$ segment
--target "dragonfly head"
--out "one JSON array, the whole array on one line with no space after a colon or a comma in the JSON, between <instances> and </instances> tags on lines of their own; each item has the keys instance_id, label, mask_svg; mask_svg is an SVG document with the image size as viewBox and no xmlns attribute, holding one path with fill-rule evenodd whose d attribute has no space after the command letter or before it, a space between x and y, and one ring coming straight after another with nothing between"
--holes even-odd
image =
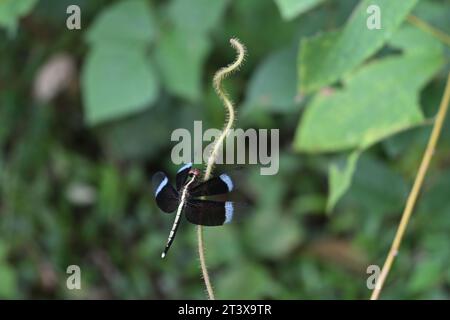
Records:
<instances>
[{"instance_id":1,"label":"dragonfly head","mask_svg":"<svg viewBox=\"0 0 450 320\"><path fill-rule=\"evenodd\" d=\"M189 177L194 178L198 178L196 177L200 176L200 170L196 168L191 168L189 172Z\"/></svg>"}]
</instances>

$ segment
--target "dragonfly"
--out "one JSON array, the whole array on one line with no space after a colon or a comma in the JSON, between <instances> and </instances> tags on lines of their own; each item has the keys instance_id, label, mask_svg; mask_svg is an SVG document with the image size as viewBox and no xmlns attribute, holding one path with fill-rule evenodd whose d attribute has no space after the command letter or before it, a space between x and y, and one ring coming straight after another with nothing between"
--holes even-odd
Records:
<instances>
[{"instance_id":1,"label":"dragonfly","mask_svg":"<svg viewBox=\"0 0 450 320\"><path fill-rule=\"evenodd\" d=\"M192 167L192 163L187 163L179 169L176 175L176 189L170 184L167 175L163 172L157 172L153 177L154 194L157 206L164 212L169 213L177 212L164 250L161 255L161 259L165 257L173 242L179 226L181 215L185 215L186 219L193 224L204 226L219 226L232 222L235 206L234 202L230 201L219 201L202 199L204 197L225 194L231 192L235 186L230 176L225 173L202 182L200 171Z\"/></svg>"}]
</instances>

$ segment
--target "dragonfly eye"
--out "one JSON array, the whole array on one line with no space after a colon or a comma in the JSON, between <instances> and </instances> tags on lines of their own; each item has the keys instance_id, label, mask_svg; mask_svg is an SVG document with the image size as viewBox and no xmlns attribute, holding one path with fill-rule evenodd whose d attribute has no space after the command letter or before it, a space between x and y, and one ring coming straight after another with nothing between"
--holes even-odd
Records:
<instances>
[{"instance_id":1,"label":"dragonfly eye","mask_svg":"<svg viewBox=\"0 0 450 320\"><path fill-rule=\"evenodd\" d=\"M189 172L189 177L196 177L200 175L200 171L198 169L194 168L192 168Z\"/></svg>"}]
</instances>

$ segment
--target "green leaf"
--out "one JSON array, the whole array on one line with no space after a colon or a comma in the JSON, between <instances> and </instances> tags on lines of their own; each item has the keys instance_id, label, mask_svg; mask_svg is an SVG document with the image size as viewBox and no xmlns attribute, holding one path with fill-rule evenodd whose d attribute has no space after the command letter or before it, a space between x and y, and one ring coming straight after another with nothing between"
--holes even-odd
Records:
<instances>
[{"instance_id":1,"label":"green leaf","mask_svg":"<svg viewBox=\"0 0 450 320\"><path fill-rule=\"evenodd\" d=\"M447 2L441 1L440 2L434 1L420 1L414 9L413 14L432 25L434 27L446 33L450 33L450 21L449 17L450 7L450 2L446 1Z\"/></svg>"},{"instance_id":2,"label":"green leaf","mask_svg":"<svg viewBox=\"0 0 450 320\"><path fill-rule=\"evenodd\" d=\"M83 97L87 122L92 125L111 120L143 110L156 100L158 92L158 83L151 63L148 57L140 49L117 46L101 46L91 51L88 56L84 68L82 77Z\"/></svg>"},{"instance_id":3,"label":"green leaf","mask_svg":"<svg viewBox=\"0 0 450 320\"><path fill-rule=\"evenodd\" d=\"M410 55L424 55L428 56L435 55L435 58L439 58L438 56L442 54L443 48L441 42L429 34L412 26L408 25L403 27L396 32L390 40L388 44L399 49L403 50L404 53Z\"/></svg>"},{"instance_id":4,"label":"green leaf","mask_svg":"<svg viewBox=\"0 0 450 320\"><path fill-rule=\"evenodd\" d=\"M367 153L360 156L358 163L357 168L354 174L351 187L348 193L349 200L357 204L362 208L360 210L377 214L384 214L390 212L394 212L401 209L408 194L408 186L402 176L397 172L387 165L387 163L376 158Z\"/></svg>"},{"instance_id":5,"label":"green leaf","mask_svg":"<svg viewBox=\"0 0 450 320\"><path fill-rule=\"evenodd\" d=\"M190 37L183 32L177 30L173 30L163 34L159 44L156 48L155 55L160 70L162 74L162 80L165 86L174 94L191 101L199 101L201 94L201 79L204 61L211 47L211 44L207 37L201 36Z\"/></svg>"},{"instance_id":6,"label":"green leaf","mask_svg":"<svg viewBox=\"0 0 450 320\"><path fill-rule=\"evenodd\" d=\"M151 9L145 0L127 0L115 4L106 9L97 19L87 34L87 39L93 46L87 57L82 76L83 98L86 111L87 122L92 125L122 117L144 109L156 100L158 92L158 84L152 64L146 54L146 48L154 39L156 35L156 28Z\"/></svg>"},{"instance_id":7,"label":"green leaf","mask_svg":"<svg viewBox=\"0 0 450 320\"><path fill-rule=\"evenodd\" d=\"M356 165L360 155L360 151L355 151L350 154L343 162L342 158L335 162L330 165L329 172L329 194L327 204L327 212L330 212L334 207L340 198L344 195L351 185L353 175L356 168Z\"/></svg>"},{"instance_id":8,"label":"green leaf","mask_svg":"<svg viewBox=\"0 0 450 320\"><path fill-rule=\"evenodd\" d=\"M291 67L295 65L296 57L296 52L295 48L289 48L277 51L268 56L258 67L249 82L244 106L243 113L251 112L255 108L259 108L268 109L272 111L287 111L291 110L299 103L296 89L297 77L295 69Z\"/></svg>"},{"instance_id":9,"label":"green leaf","mask_svg":"<svg viewBox=\"0 0 450 320\"><path fill-rule=\"evenodd\" d=\"M18 19L28 14L32 10L34 6L37 2L37 0L2 0L0 3L0 25L7 29L10 34L14 34L16 32L18 23Z\"/></svg>"},{"instance_id":10,"label":"green leaf","mask_svg":"<svg viewBox=\"0 0 450 320\"><path fill-rule=\"evenodd\" d=\"M326 0L274 0L277 5L284 20L289 20L293 19L299 15L311 9Z\"/></svg>"},{"instance_id":11,"label":"green leaf","mask_svg":"<svg viewBox=\"0 0 450 320\"><path fill-rule=\"evenodd\" d=\"M143 44L144 45L149 44L155 39L156 31L155 19L149 6L147 1L141 0L129 0L116 3L103 11L90 28L87 34L87 40L92 44L99 44L116 42L121 43Z\"/></svg>"},{"instance_id":12,"label":"green leaf","mask_svg":"<svg viewBox=\"0 0 450 320\"><path fill-rule=\"evenodd\" d=\"M183 115L186 117L183 112L177 112L176 116L172 117L164 116L168 113L172 113L176 109L171 109L167 102L163 101L158 101L158 103L153 107L137 114L131 115L121 120L108 123L102 126L99 131L103 149L108 153L108 157L117 161L129 161L136 162L160 156L161 149L165 147L170 139L170 135L173 129L179 127L184 127L179 118ZM189 108L183 108L183 110L189 110Z\"/></svg>"},{"instance_id":13,"label":"green leaf","mask_svg":"<svg viewBox=\"0 0 450 320\"><path fill-rule=\"evenodd\" d=\"M309 152L322 152L337 151L355 148L363 149L395 133L422 123L423 117L419 104L419 90L440 68L443 64L442 45L436 46L435 40L420 31L415 30L414 40L424 46L421 50L408 48L402 56L395 56L373 62L362 68L345 79L344 88L330 93L319 94L314 97L311 103L307 108L297 132L294 145L297 150ZM399 34L398 38L410 38L410 29L404 29ZM403 42L395 40L399 44Z\"/></svg>"},{"instance_id":14,"label":"green leaf","mask_svg":"<svg viewBox=\"0 0 450 320\"><path fill-rule=\"evenodd\" d=\"M305 93L310 92L332 83L338 80L343 76L347 74L382 47L389 38L416 4L417 0L391 1L393 0L363 0L357 7L342 30L336 32L323 34L317 37L303 40L301 44L301 48L299 56L299 64L300 92ZM378 5L381 13L381 29L369 30L366 24L367 19L370 15L366 11L369 5Z\"/></svg>"},{"instance_id":15,"label":"green leaf","mask_svg":"<svg viewBox=\"0 0 450 320\"><path fill-rule=\"evenodd\" d=\"M412 67L414 62L403 63L400 58L393 58L377 64L379 71L373 72L378 77L372 76L372 72L361 74L369 82L351 81L345 90L338 90L330 95L320 94L316 96L308 107L303 117L302 122L297 131L294 146L298 151L315 152L323 152L338 151L353 148L365 148L378 141L392 134L418 124L424 119L419 107L417 93L413 92L407 92L405 86L398 82L396 78L396 72L401 72L401 69ZM382 76L383 71L386 76Z\"/></svg>"},{"instance_id":16,"label":"green leaf","mask_svg":"<svg viewBox=\"0 0 450 320\"><path fill-rule=\"evenodd\" d=\"M208 0L198 0L194 1L188 0L172 0L168 7L168 14L170 19L177 29L182 30L187 34L193 34L197 35L201 33L205 33L211 31L216 26L224 12L230 0L216 0L212 1Z\"/></svg>"}]
</instances>

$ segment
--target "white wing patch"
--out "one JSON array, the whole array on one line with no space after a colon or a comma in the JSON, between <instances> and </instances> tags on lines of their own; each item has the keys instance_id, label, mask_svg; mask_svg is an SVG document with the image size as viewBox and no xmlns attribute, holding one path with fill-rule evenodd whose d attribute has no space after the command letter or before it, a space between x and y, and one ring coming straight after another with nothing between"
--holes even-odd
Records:
<instances>
[{"instance_id":1,"label":"white wing patch","mask_svg":"<svg viewBox=\"0 0 450 320\"><path fill-rule=\"evenodd\" d=\"M157 188L155 193L155 197L157 197L158 194L162 189L168 182L168 178L166 176Z\"/></svg>"},{"instance_id":2,"label":"white wing patch","mask_svg":"<svg viewBox=\"0 0 450 320\"><path fill-rule=\"evenodd\" d=\"M177 173L178 173L188 168L192 167L192 162L185 164L184 166L179 169Z\"/></svg>"},{"instance_id":3,"label":"white wing patch","mask_svg":"<svg viewBox=\"0 0 450 320\"><path fill-rule=\"evenodd\" d=\"M228 201L226 202L225 203L225 214L226 218L224 223L228 223L232 221L233 215L234 210L233 203L229 201Z\"/></svg>"},{"instance_id":4,"label":"white wing patch","mask_svg":"<svg viewBox=\"0 0 450 320\"><path fill-rule=\"evenodd\" d=\"M228 192L230 192L232 191L234 186L233 187L233 183L230 177L226 174L221 174L220 177L221 180L226 184L228 188Z\"/></svg>"}]
</instances>

